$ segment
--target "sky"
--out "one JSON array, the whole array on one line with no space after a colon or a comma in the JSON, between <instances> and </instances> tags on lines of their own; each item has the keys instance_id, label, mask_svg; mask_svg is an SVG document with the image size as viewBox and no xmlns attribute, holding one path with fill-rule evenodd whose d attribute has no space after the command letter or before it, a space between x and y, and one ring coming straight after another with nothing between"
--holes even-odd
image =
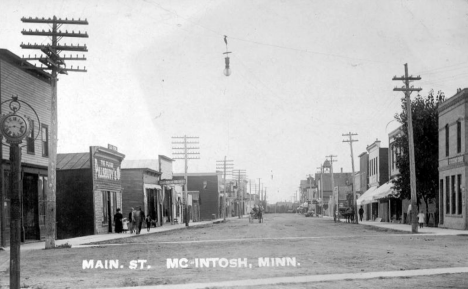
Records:
<instances>
[{"instance_id":1,"label":"sky","mask_svg":"<svg viewBox=\"0 0 468 289\"><path fill-rule=\"evenodd\" d=\"M2 0L0 11L0 48L7 49L20 56L35 53L20 49L20 43L50 43L48 37L22 36L21 29L50 29L46 24L21 23L21 17L87 18L88 26L64 25L63 30L87 31L89 38L62 39L60 43L87 44L87 61L66 64L88 68L88 73L71 73L60 77L58 84L58 153L87 152L90 146L114 145L129 159L153 159L161 155L172 156L172 136L199 136L199 160L189 160L188 172L215 172L217 161L227 158L234 161L234 168L246 170L247 177L258 183L258 177L267 189L268 202L291 200L303 179L309 174L315 174L328 155L337 155L333 171L351 172L350 146L343 134L356 133L353 143L355 170L359 171L358 155L378 138L382 147L388 147L388 133L399 127L393 116L401 111L402 92L394 92L393 88L402 84L391 79L404 74L404 63L408 64L410 74L423 79L412 84L423 89L420 93L424 97L431 89L444 92L447 98L453 96L458 88L466 88L468 81L468 1L391 1L349 0L332 1L265 0L127 1ZM231 75L227 77L223 74L226 48L229 52ZM183 160L175 160L174 172L184 172ZM228 43L227 48L223 39L226 34Z\"/></svg>"}]
</instances>

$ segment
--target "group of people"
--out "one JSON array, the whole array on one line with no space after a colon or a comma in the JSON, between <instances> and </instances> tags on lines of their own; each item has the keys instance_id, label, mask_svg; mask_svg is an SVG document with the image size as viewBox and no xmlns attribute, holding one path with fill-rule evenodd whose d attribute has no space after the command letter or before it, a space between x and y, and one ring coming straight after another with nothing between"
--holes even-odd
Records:
<instances>
[{"instance_id":1,"label":"group of people","mask_svg":"<svg viewBox=\"0 0 468 289\"><path fill-rule=\"evenodd\" d=\"M120 233L125 232L129 231L131 235L133 233L140 234L143 222L145 221L147 230L149 233L152 221L150 215L145 216L144 212L141 209L140 205L136 210L132 207L127 219L122 217L124 216L120 212L120 208L117 208L116 213L114 216L115 233Z\"/></svg>"},{"instance_id":2,"label":"group of people","mask_svg":"<svg viewBox=\"0 0 468 289\"><path fill-rule=\"evenodd\" d=\"M424 223L426 219L426 216L422 209L417 216L418 220L419 228L423 228ZM407 215L410 221L409 222L411 225L411 211L412 213L411 203L408 207ZM363 207L361 206L360 210L359 208L359 213L360 219L362 222L364 211ZM438 209L436 206L436 211L435 215L438 215Z\"/></svg>"}]
</instances>

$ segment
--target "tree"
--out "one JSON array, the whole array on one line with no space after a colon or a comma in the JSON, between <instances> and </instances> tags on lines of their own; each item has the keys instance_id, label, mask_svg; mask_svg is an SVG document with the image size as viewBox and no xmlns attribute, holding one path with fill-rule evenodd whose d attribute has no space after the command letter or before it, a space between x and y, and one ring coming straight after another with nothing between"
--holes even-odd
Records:
<instances>
[{"instance_id":1,"label":"tree","mask_svg":"<svg viewBox=\"0 0 468 289\"><path fill-rule=\"evenodd\" d=\"M419 95L411 102L415 160L415 165L417 205L419 211L420 200L423 199L426 206L426 213L428 210L429 200L436 198L436 207L438 204L437 194L438 190L438 105L445 100L444 92L439 91L436 96L432 89L426 99ZM396 157L396 167L399 169L400 175L392 181L394 189L400 192L400 199L411 199L409 156L408 135L408 128L406 108L406 98L402 98L402 112L395 114L395 118L402 126L402 135L395 137L394 145L398 153Z\"/></svg>"}]
</instances>

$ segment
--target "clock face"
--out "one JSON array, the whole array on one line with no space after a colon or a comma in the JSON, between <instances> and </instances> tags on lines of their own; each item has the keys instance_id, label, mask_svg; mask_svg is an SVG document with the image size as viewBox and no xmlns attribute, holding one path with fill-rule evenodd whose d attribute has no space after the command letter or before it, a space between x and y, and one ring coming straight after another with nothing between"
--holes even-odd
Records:
<instances>
[{"instance_id":1,"label":"clock face","mask_svg":"<svg viewBox=\"0 0 468 289\"><path fill-rule=\"evenodd\" d=\"M27 124L24 118L21 117L16 115L12 115L5 117L5 118L2 124L2 130L5 135L12 138L21 138L25 136L27 134L28 128Z\"/></svg>"}]
</instances>

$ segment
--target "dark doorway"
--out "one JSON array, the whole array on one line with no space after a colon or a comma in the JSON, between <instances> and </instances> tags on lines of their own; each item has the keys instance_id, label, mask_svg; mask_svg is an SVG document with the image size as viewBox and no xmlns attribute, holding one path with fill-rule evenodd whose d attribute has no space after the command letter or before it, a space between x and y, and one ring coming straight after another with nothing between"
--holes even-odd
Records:
<instances>
[{"instance_id":1,"label":"dark doorway","mask_svg":"<svg viewBox=\"0 0 468 289\"><path fill-rule=\"evenodd\" d=\"M156 190L154 189L146 189L147 201L148 206L148 210L147 215L149 215L153 221L157 219L157 211L156 194Z\"/></svg>"},{"instance_id":2,"label":"dark doorway","mask_svg":"<svg viewBox=\"0 0 468 289\"><path fill-rule=\"evenodd\" d=\"M35 240L40 239L39 224L39 212L38 189L38 179L37 175L29 174L24 174L23 183L22 200L23 198L22 211L24 234L25 239L31 239Z\"/></svg>"}]
</instances>

